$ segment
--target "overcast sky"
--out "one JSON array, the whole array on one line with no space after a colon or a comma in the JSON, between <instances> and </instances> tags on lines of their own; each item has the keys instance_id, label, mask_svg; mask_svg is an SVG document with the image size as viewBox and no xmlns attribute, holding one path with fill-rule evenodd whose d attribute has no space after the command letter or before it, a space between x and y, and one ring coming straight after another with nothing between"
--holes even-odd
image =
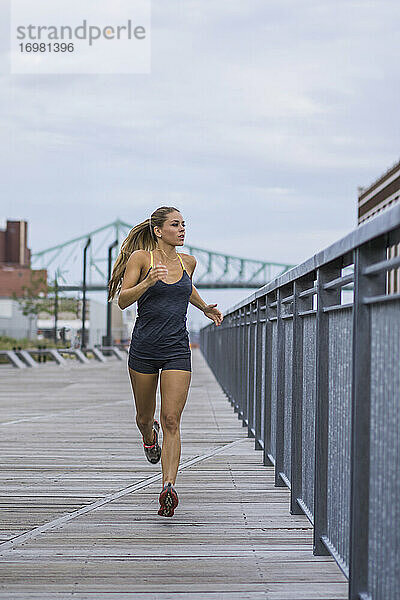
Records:
<instances>
[{"instance_id":1,"label":"overcast sky","mask_svg":"<svg viewBox=\"0 0 400 600\"><path fill-rule=\"evenodd\" d=\"M152 73L137 75L8 75L7 70L7 45L3 41L0 95L1 140L0 144L1 220L22 218L29 222L29 245L34 252L83 234L118 218L136 225L162 204L179 207L187 223L187 244L240 256L296 264L337 240L356 226L357 185L368 185L399 158L399 39L400 3L396 0L326 0L322 2L299 0L184 0L152 3ZM244 292L204 292L205 299L226 308L238 301ZM1 18L2 40L7 40L8 19Z\"/></svg>"}]
</instances>

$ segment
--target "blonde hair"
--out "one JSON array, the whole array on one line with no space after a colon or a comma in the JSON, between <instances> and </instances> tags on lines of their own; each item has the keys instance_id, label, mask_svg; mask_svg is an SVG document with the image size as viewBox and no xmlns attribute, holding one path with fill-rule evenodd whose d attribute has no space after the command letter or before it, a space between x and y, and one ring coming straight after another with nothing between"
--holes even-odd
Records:
<instances>
[{"instance_id":1,"label":"blonde hair","mask_svg":"<svg viewBox=\"0 0 400 600\"><path fill-rule=\"evenodd\" d=\"M149 218L142 222L132 228L123 242L118 256L114 264L111 277L108 283L108 301L111 301L120 292L123 278L125 271L127 262L133 251L139 249L152 250L157 248L157 239L154 233L154 226L161 228L165 222L169 213L174 212L180 212L178 208L162 206L156 209Z\"/></svg>"}]
</instances>

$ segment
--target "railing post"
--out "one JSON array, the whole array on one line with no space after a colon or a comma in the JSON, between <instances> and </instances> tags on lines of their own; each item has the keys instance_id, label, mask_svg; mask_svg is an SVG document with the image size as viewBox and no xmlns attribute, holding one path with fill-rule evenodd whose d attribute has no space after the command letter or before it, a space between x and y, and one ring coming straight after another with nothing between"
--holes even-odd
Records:
<instances>
[{"instance_id":1,"label":"railing post","mask_svg":"<svg viewBox=\"0 0 400 600\"><path fill-rule=\"evenodd\" d=\"M266 300L265 296L257 298L256 330L256 351L255 398L255 450L262 450L263 448L261 425L262 413L262 387L263 365L263 356L262 352L263 344L263 331L265 333L262 322L263 312L265 316L265 304Z\"/></svg>"},{"instance_id":2,"label":"railing post","mask_svg":"<svg viewBox=\"0 0 400 600\"><path fill-rule=\"evenodd\" d=\"M240 388L239 384L240 380L240 348L241 344L240 331L240 310L236 310L234 314L234 404L233 402L234 412L239 413L240 407L239 403L240 395Z\"/></svg>"},{"instance_id":3,"label":"railing post","mask_svg":"<svg viewBox=\"0 0 400 600\"><path fill-rule=\"evenodd\" d=\"M277 293L277 367L276 420L276 441L275 464L275 486L286 487L285 481L281 478L280 474L284 469L284 434L285 380L285 338L284 323L282 319L282 314L283 310L282 299L284 297L282 288L278 288Z\"/></svg>"},{"instance_id":4,"label":"railing post","mask_svg":"<svg viewBox=\"0 0 400 600\"><path fill-rule=\"evenodd\" d=\"M353 316L353 352L352 375L352 409L350 486L350 534L349 557L349 600L359 600L362 594L368 594L368 552L369 540L370 434L370 407L371 349L371 327L370 306L363 302L366 297L385 293L386 281L386 272L381 272L369 277L363 274L363 269L370 264L386 260L386 245L384 237L380 237L354 250L354 293Z\"/></svg>"},{"instance_id":5,"label":"railing post","mask_svg":"<svg viewBox=\"0 0 400 600\"><path fill-rule=\"evenodd\" d=\"M341 289L324 289L324 284L340 276L341 270L337 260L334 264L328 264L317 269L317 292L316 335L316 393L315 422L315 462L314 485L314 530L313 555L330 555L321 538L327 535L327 499L328 449L329 379L329 314L324 312L324 307L341 304Z\"/></svg>"},{"instance_id":6,"label":"railing post","mask_svg":"<svg viewBox=\"0 0 400 600\"><path fill-rule=\"evenodd\" d=\"M301 298L299 293L313 287L314 283L313 275L309 275L305 278L295 280L293 293L294 297L293 304L293 353L292 376L292 418L291 441L291 505L290 510L291 514L304 514L304 512L297 502L297 498L302 498L302 427L303 405L303 319L298 312L312 309L313 296L311 295Z\"/></svg>"},{"instance_id":7,"label":"railing post","mask_svg":"<svg viewBox=\"0 0 400 600\"><path fill-rule=\"evenodd\" d=\"M221 329L222 347L226 348L225 359L223 357L225 352L222 352L220 359L221 363L222 375L222 379L223 383L222 388L227 397L229 398L229 382L227 374L229 373L231 360L231 347L229 343L229 320L230 318L228 314L224 319L222 323L219 327Z\"/></svg>"},{"instance_id":8,"label":"railing post","mask_svg":"<svg viewBox=\"0 0 400 600\"><path fill-rule=\"evenodd\" d=\"M239 365L240 381L239 379L240 393L238 419L241 419L244 425L245 413L245 406L246 398L245 394L246 386L246 347L245 343L246 323L246 307L242 307L240 310L240 338L239 359L240 363Z\"/></svg>"},{"instance_id":9,"label":"railing post","mask_svg":"<svg viewBox=\"0 0 400 600\"><path fill-rule=\"evenodd\" d=\"M249 417L248 413L249 409L249 330L251 319L251 309L248 304L244 308L244 342L243 346L244 350L243 369L243 402L242 409L243 411L242 424L244 427L248 427L249 421Z\"/></svg>"},{"instance_id":10,"label":"railing post","mask_svg":"<svg viewBox=\"0 0 400 600\"><path fill-rule=\"evenodd\" d=\"M254 301L249 304L249 330L248 337L249 341L248 360L248 415L248 437L255 438L255 408L254 404L255 392L254 390L255 386L255 365L256 343L256 322L257 314L254 310L256 306L256 301Z\"/></svg>"},{"instance_id":11,"label":"railing post","mask_svg":"<svg viewBox=\"0 0 400 600\"><path fill-rule=\"evenodd\" d=\"M236 355L235 320L235 313L229 315L229 341L231 356L231 369L229 373L230 380L229 391L229 401L233 407L235 403L235 387Z\"/></svg>"},{"instance_id":12,"label":"railing post","mask_svg":"<svg viewBox=\"0 0 400 600\"><path fill-rule=\"evenodd\" d=\"M229 343L229 315L223 321L219 327L220 331L219 332L222 342L222 348L225 349L225 358L223 351L219 357L218 357L220 364L222 387L223 390L226 395L229 396L229 391L228 386L229 386L227 373L229 372L231 357L231 346Z\"/></svg>"},{"instance_id":13,"label":"railing post","mask_svg":"<svg viewBox=\"0 0 400 600\"><path fill-rule=\"evenodd\" d=\"M264 446L263 462L264 466L273 466L271 443L271 407L272 385L272 324L271 317L274 316L271 304L273 300L272 294L266 294L265 301L265 328L264 375L265 379L264 388L264 434L263 438Z\"/></svg>"}]
</instances>

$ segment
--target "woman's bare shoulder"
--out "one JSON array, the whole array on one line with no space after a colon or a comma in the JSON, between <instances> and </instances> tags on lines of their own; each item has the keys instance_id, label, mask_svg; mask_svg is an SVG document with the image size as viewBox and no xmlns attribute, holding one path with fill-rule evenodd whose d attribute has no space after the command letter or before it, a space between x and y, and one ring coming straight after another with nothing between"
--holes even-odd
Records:
<instances>
[{"instance_id":1,"label":"woman's bare shoulder","mask_svg":"<svg viewBox=\"0 0 400 600\"><path fill-rule=\"evenodd\" d=\"M143 249L135 249L131 254L128 259L126 266L129 267L132 265L134 265L142 270L148 265L150 265L150 251Z\"/></svg>"},{"instance_id":2,"label":"woman's bare shoulder","mask_svg":"<svg viewBox=\"0 0 400 600\"><path fill-rule=\"evenodd\" d=\"M191 277L192 275L194 270L197 263L196 258L193 256L189 254L183 253L179 253L185 265Z\"/></svg>"},{"instance_id":3,"label":"woman's bare shoulder","mask_svg":"<svg viewBox=\"0 0 400 600\"><path fill-rule=\"evenodd\" d=\"M140 261L147 257L150 257L150 252L146 250L142 249L135 249L130 255L128 259L128 261Z\"/></svg>"},{"instance_id":4,"label":"woman's bare shoulder","mask_svg":"<svg viewBox=\"0 0 400 600\"><path fill-rule=\"evenodd\" d=\"M185 253L178 253L181 258L188 262L188 263L193 262L196 260L195 257L189 254Z\"/></svg>"}]
</instances>

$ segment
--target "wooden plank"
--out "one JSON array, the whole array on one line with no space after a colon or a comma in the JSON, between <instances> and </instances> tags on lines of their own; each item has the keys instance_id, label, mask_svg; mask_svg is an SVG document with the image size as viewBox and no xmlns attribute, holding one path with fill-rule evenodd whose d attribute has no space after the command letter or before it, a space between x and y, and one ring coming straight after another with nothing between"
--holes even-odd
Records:
<instances>
[{"instance_id":1,"label":"wooden plank","mask_svg":"<svg viewBox=\"0 0 400 600\"><path fill-rule=\"evenodd\" d=\"M3 556L0 566L0 599L52 598L106 599L141 598L224 598L290 600L341 600L347 598L347 581L332 557L312 555L312 527L305 515L290 515L290 491L285 487L274 487L274 469L262 466L262 452L254 451L254 440L249 439L199 351L193 350L193 372L188 401L182 416L182 467L176 485L181 500L174 517L168 520L157 515L160 486L160 466L147 463L142 452L140 435L134 423L133 401L126 365L112 358L105 363L82 364L60 369L46 364L42 369L21 371L2 369L0 414L1 448L4 459L0 468L2 523ZM10 538L14 538L15 549L8 549Z\"/></svg>"}]
</instances>

